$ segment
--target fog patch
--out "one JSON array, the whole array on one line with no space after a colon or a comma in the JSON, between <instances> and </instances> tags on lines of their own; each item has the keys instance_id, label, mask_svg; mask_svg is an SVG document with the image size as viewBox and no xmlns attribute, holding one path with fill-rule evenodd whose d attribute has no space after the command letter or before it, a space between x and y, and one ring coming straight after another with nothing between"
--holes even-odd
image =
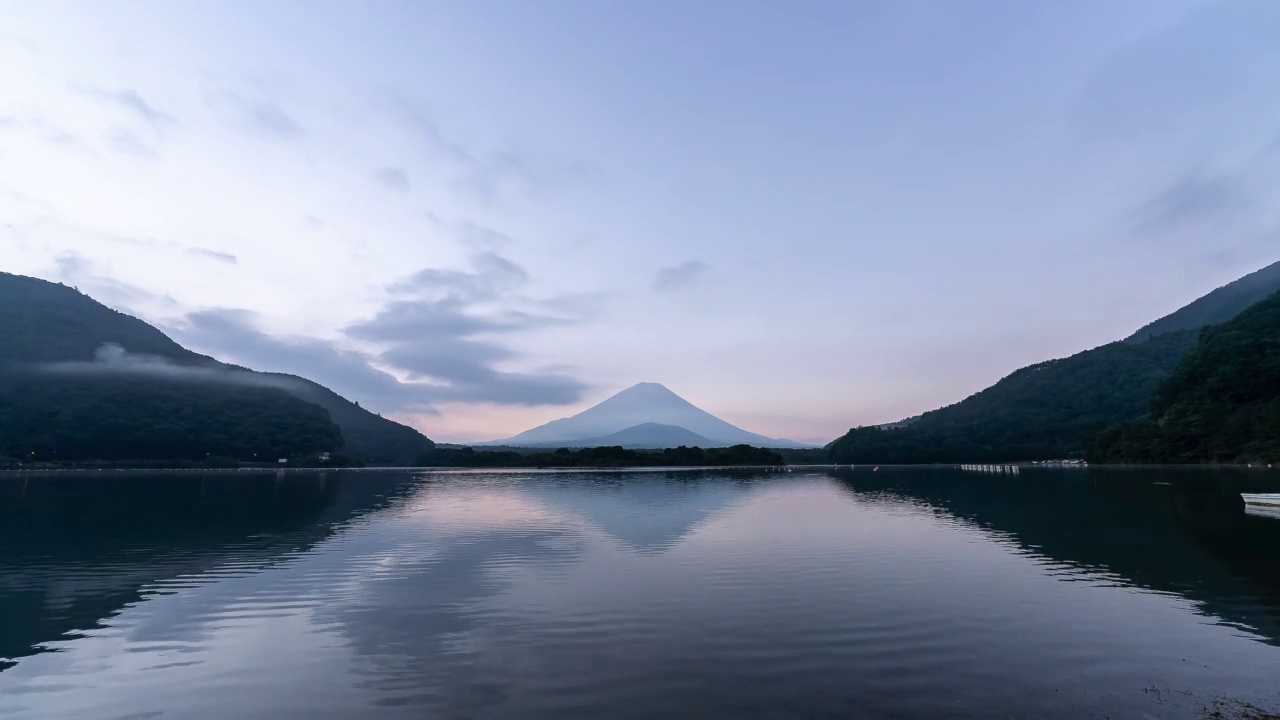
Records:
<instances>
[{"instance_id":1,"label":"fog patch","mask_svg":"<svg viewBox=\"0 0 1280 720\"><path fill-rule=\"evenodd\" d=\"M95 352L94 361L64 361L38 364L37 369L44 373L80 376L123 376L146 377L174 381L226 384L243 386L270 387L287 390L296 389L297 381L291 378L268 375L241 368L220 365L208 366L181 365L161 356L131 353L119 344L109 342L101 345Z\"/></svg>"}]
</instances>

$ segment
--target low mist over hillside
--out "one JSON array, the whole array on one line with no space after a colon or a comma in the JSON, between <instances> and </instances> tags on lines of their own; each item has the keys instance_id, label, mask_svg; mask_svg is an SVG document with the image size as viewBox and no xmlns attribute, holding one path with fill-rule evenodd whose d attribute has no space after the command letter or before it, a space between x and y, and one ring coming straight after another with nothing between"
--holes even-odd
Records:
<instances>
[{"instance_id":1,"label":"low mist over hillside","mask_svg":"<svg viewBox=\"0 0 1280 720\"><path fill-rule=\"evenodd\" d=\"M0 273L0 390L1 412L8 428L0 454L69 459L199 459L214 455L243 460L340 451L358 463L406 464L435 445L417 431L381 417L307 379L291 375L256 372L189 351L144 321L111 309L72 288L29 277Z\"/></svg>"}]
</instances>

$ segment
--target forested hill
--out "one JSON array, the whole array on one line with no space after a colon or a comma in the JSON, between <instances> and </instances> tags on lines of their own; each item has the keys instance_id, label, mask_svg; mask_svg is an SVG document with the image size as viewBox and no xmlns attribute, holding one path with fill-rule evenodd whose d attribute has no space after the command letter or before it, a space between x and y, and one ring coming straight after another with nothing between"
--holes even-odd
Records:
<instances>
[{"instance_id":1,"label":"forested hill","mask_svg":"<svg viewBox=\"0 0 1280 720\"><path fill-rule=\"evenodd\" d=\"M216 364L214 360L185 349L156 328L138 319L107 307L70 287L29 277L0 273L0 329L5 340L0 345L0 364L78 361L91 362L104 344L113 343L134 354L161 357L186 365Z\"/></svg>"},{"instance_id":2,"label":"forested hill","mask_svg":"<svg viewBox=\"0 0 1280 720\"><path fill-rule=\"evenodd\" d=\"M1154 395L1150 419L1102 434L1089 452L1090 458L1096 461L1182 463L1280 460L1280 294L1274 294L1228 322L1205 330L1199 341Z\"/></svg>"},{"instance_id":3,"label":"forested hill","mask_svg":"<svg viewBox=\"0 0 1280 720\"><path fill-rule=\"evenodd\" d=\"M198 383L167 377L62 375L32 370L8 370L0 373L0 457L31 462L202 462L253 461L273 462L280 458L302 458L324 452L341 453L344 436L325 410L277 388Z\"/></svg>"},{"instance_id":4,"label":"forested hill","mask_svg":"<svg viewBox=\"0 0 1280 720\"><path fill-rule=\"evenodd\" d=\"M1131 343L1140 342L1165 333L1186 330L1195 331L1230 320L1252 306L1280 290L1280 261L1215 290L1173 313L1145 326L1125 340Z\"/></svg>"},{"instance_id":5,"label":"forested hill","mask_svg":"<svg viewBox=\"0 0 1280 720\"><path fill-rule=\"evenodd\" d=\"M833 462L845 463L997 462L1080 456L1091 436L1108 426L1141 418L1147 412L1152 394L1196 340L1195 332L1166 333L1140 345L1116 342L1063 359L1049 361L1017 370L996 384L956 404L923 414L908 426L883 428L872 426L853 429L830 445Z\"/></svg>"},{"instance_id":6,"label":"forested hill","mask_svg":"<svg viewBox=\"0 0 1280 720\"><path fill-rule=\"evenodd\" d=\"M72 288L29 277L0 273L0 386L0 409L10 421L37 421L22 436L56 438L64 453L76 442L86 442L68 423L92 423L93 412L107 412L106 396L156 410L156 432L169 417L207 412L208 423L169 429L198 445L197 438L219 426L224 433L269 422L284 427L295 417L301 428L317 418L316 411L342 430L337 444L352 460L373 464L408 464L435 445L413 429L373 414L322 386L297 376L257 372L222 363L186 349L144 321L111 309ZM272 452L291 454L340 449L322 428L311 428L273 446ZM96 372L94 364L102 362L104 348L132 361L142 357L149 362L128 372ZM74 393L57 395L43 385L57 368L72 368L77 374ZM35 383L41 390L22 402L20 413L11 389L17 383ZM254 444L248 438L215 443L212 436L204 444L239 453ZM39 412L38 398L53 399L72 404L53 414ZM240 405L212 401L218 393L208 392L211 386ZM138 419L132 427L137 432L148 427ZM146 388L155 387L156 397L145 397ZM141 375L151 382L136 382ZM256 410L242 404L257 403Z\"/></svg>"},{"instance_id":7,"label":"forested hill","mask_svg":"<svg viewBox=\"0 0 1280 720\"><path fill-rule=\"evenodd\" d=\"M1135 422L1147 416L1155 390L1174 370L1185 354L1195 345L1202 327L1229 320L1280 288L1280 263L1276 263L1216 290L1139 331L1124 341L1017 370L996 384L953 405L929 412L907 423L855 428L829 445L833 461L863 463L999 462L1083 456L1093 436L1110 427Z\"/></svg>"}]
</instances>

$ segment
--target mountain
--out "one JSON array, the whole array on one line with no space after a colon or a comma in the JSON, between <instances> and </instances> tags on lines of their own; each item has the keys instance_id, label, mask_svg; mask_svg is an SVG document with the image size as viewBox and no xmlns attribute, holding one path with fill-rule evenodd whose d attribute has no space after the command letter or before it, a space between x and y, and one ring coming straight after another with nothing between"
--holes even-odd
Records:
<instances>
[{"instance_id":1,"label":"mountain","mask_svg":"<svg viewBox=\"0 0 1280 720\"><path fill-rule=\"evenodd\" d=\"M717 447L725 445L678 426L655 423L644 423L601 437L580 441L581 447L609 447L618 446L626 448L642 448L646 449L676 447L683 445L689 447Z\"/></svg>"},{"instance_id":2,"label":"mountain","mask_svg":"<svg viewBox=\"0 0 1280 720\"><path fill-rule=\"evenodd\" d=\"M343 433L322 408L276 388L200 383L138 375L110 377L13 369L0 373L0 456L38 461L205 461L221 459L270 461L342 450Z\"/></svg>"},{"instance_id":3,"label":"mountain","mask_svg":"<svg viewBox=\"0 0 1280 720\"><path fill-rule=\"evenodd\" d=\"M292 375L255 372L190 351L144 321L108 308L70 287L33 278L0 272L0 386L11 388L24 382L50 386L40 392L61 393L59 402L72 403L60 417L47 416L43 427L60 427L61 447L88 442L82 434L87 427L101 431L107 425L93 421L102 413L102 421L120 421L120 415L145 407L151 412L149 424L144 415L134 419L134 436L142 432L159 433L167 423L178 423L178 408L201 421L171 427L184 444L208 445L216 438L225 451L241 458L251 439L229 440L225 434L242 432L249 427L239 413L254 405L265 426L286 427L289 417L337 424L343 454L362 462L377 464L406 464L435 445L417 431L373 414L314 382ZM313 441L297 444L298 452L335 449L333 439L312 449ZM24 402L23 411L29 419L41 417L40 405ZM324 437L327 431L313 428L293 438ZM15 394L0 409L13 418ZM123 453L129 446L113 442L106 446ZM75 389L75 394L56 389L60 385ZM101 404L114 397L116 404ZM278 444L272 452L284 451Z\"/></svg>"},{"instance_id":4,"label":"mountain","mask_svg":"<svg viewBox=\"0 0 1280 720\"><path fill-rule=\"evenodd\" d=\"M832 461L843 463L875 463L996 462L1080 456L1090 436L1109 426L1142 418L1148 410L1152 393L1195 342L1195 333L1186 331L1164 335L1140 344L1116 342L1063 359L1053 360L1017 370L992 386L950 406L925 413L906 426L854 428L830 445Z\"/></svg>"},{"instance_id":5,"label":"mountain","mask_svg":"<svg viewBox=\"0 0 1280 720\"><path fill-rule=\"evenodd\" d=\"M1177 311L1145 326L1128 338L1126 342L1137 343L1162 334L1184 330L1198 330L1230 320L1252 306L1280 290L1280 262L1276 262L1215 290Z\"/></svg>"},{"instance_id":6,"label":"mountain","mask_svg":"<svg viewBox=\"0 0 1280 720\"><path fill-rule=\"evenodd\" d=\"M878 426L854 428L828 446L835 462L871 463L997 462L1081 456L1095 435L1108 427L1139 421L1148 414L1155 391L1195 345L1202 327L1232 319L1263 297L1280 290L1280 263L1276 263L1216 290L1173 313L1150 324L1126 340L1017 370L996 384L957 403L901 422Z\"/></svg>"},{"instance_id":7,"label":"mountain","mask_svg":"<svg viewBox=\"0 0 1280 720\"><path fill-rule=\"evenodd\" d=\"M1101 434L1090 451L1090 457L1096 461L1182 463L1280 460L1280 294L1274 294L1224 324L1209 328L1155 394L1150 419Z\"/></svg>"},{"instance_id":8,"label":"mountain","mask_svg":"<svg viewBox=\"0 0 1280 720\"><path fill-rule=\"evenodd\" d=\"M637 384L574 416L549 422L509 438L480 444L524 447L561 446L582 446L586 443L600 441L607 436L648 424L672 426L720 446L747 444L760 447L805 447L792 441L773 439L743 430L696 407L660 384L647 382ZM658 447L672 447L665 444Z\"/></svg>"},{"instance_id":9,"label":"mountain","mask_svg":"<svg viewBox=\"0 0 1280 720\"><path fill-rule=\"evenodd\" d=\"M255 373L279 381L280 386L298 398L322 407L340 428L345 439L344 454L367 464L405 466L412 465L419 455L434 448L434 443L415 429L382 417L363 408L326 387L302 377L275 373Z\"/></svg>"}]
</instances>

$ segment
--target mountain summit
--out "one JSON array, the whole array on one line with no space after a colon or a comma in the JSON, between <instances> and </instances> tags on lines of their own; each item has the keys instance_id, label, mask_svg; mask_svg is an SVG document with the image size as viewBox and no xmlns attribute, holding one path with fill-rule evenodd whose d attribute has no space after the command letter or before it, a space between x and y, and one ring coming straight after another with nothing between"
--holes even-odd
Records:
<instances>
[{"instance_id":1,"label":"mountain summit","mask_svg":"<svg viewBox=\"0 0 1280 720\"><path fill-rule=\"evenodd\" d=\"M627 439L627 446L654 448L668 447L678 440L690 440L699 436L706 441L706 446L724 446L746 444L763 447L805 447L792 441L770 438L743 430L700 409L659 383L641 382L574 416L553 421L521 433L513 437L483 444L532 447L547 446L593 446L619 434Z\"/></svg>"}]
</instances>

